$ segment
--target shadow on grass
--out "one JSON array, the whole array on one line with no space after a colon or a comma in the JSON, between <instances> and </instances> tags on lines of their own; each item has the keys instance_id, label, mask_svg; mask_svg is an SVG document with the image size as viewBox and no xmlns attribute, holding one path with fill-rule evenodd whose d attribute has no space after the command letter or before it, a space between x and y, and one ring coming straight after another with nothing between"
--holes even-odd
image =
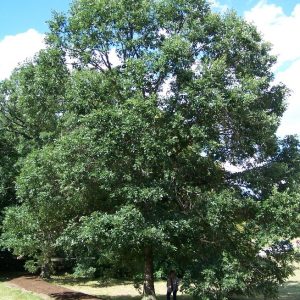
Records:
<instances>
[{"instance_id":1,"label":"shadow on grass","mask_svg":"<svg viewBox=\"0 0 300 300\"><path fill-rule=\"evenodd\" d=\"M98 295L96 296L103 300L141 300L142 296L143 295L137 296L132 296L128 295L120 296L112 296L102 295ZM192 297L187 295L177 295L177 299L180 300L192 300ZM166 300L166 296L164 295L157 295L157 299L160 300ZM171 298L172 300L172 297Z\"/></svg>"},{"instance_id":2,"label":"shadow on grass","mask_svg":"<svg viewBox=\"0 0 300 300\"><path fill-rule=\"evenodd\" d=\"M49 284L50 283L62 285L66 285L75 286L75 285L80 286L86 285L90 280L91 279L78 279L70 277L58 277L54 276L50 279L48 279Z\"/></svg>"},{"instance_id":3,"label":"shadow on grass","mask_svg":"<svg viewBox=\"0 0 300 300\"><path fill-rule=\"evenodd\" d=\"M91 284L87 284L91 282L91 281L91 279L78 278L74 278L70 276L64 277L52 276L54 277L48 281L51 283L53 283L61 285L78 286L84 286L88 285L90 287L96 288L107 287L118 286L132 284L134 283L131 281L127 281L115 279L102 280L104 279L99 280L95 279L96 280L92 280L95 283Z\"/></svg>"},{"instance_id":4,"label":"shadow on grass","mask_svg":"<svg viewBox=\"0 0 300 300\"><path fill-rule=\"evenodd\" d=\"M77 292L64 292L62 293L55 293L48 295L52 298L56 300L68 300L66 299L75 300L93 300L102 299L97 296L92 296Z\"/></svg>"},{"instance_id":5,"label":"shadow on grass","mask_svg":"<svg viewBox=\"0 0 300 300\"><path fill-rule=\"evenodd\" d=\"M284 286L279 289L279 296L278 300L299 300L300 298L300 282L296 281L288 281ZM231 300L269 300L272 298L265 298L262 296L254 298L252 296L251 298L243 296L236 296L231 298L233 299Z\"/></svg>"},{"instance_id":6,"label":"shadow on grass","mask_svg":"<svg viewBox=\"0 0 300 300\"><path fill-rule=\"evenodd\" d=\"M300 281L288 281L284 286L280 288L279 300L300 300ZM126 282L114 279L106 281L100 280L99 281L95 280L93 283L88 285L88 286L96 288L99 287L107 287L116 286L117 289L120 285L132 284L132 282ZM77 279L69 277L65 278L56 278L52 281L57 284L74 286L78 285L79 286L83 286L87 284L90 280ZM97 298L105 300L140 300L143 296L134 296L126 295L112 296L97 294ZM257 298L250 297L240 296L236 296L231 299L238 300L265 300L264 297L255 297ZM178 295L178 300L192 300L193 298L187 295ZM160 294L157 296L158 300L165 300L166 296ZM62 299L81 299L79 298L54 298L59 300ZM269 300L269 298L266 299Z\"/></svg>"},{"instance_id":7,"label":"shadow on grass","mask_svg":"<svg viewBox=\"0 0 300 300\"><path fill-rule=\"evenodd\" d=\"M28 273L20 272L7 272L9 273L4 273L0 274L0 282L3 282L11 280L18 277L25 276L23 275L28 275Z\"/></svg>"},{"instance_id":8,"label":"shadow on grass","mask_svg":"<svg viewBox=\"0 0 300 300\"><path fill-rule=\"evenodd\" d=\"M285 284L281 289L280 287L280 295L279 299L282 300L296 300L300 299L300 282L296 281L289 281L289 282Z\"/></svg>"}]
</instances>

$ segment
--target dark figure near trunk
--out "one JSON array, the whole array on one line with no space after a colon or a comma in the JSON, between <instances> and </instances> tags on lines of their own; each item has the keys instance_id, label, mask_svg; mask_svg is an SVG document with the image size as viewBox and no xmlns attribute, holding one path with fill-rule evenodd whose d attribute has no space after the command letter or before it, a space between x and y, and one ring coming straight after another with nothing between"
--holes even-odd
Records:
<instances>
[{"instance_id":1,"label":"dark figure near trunk","mask_svg":"<svg viewBox=\"0 0 300 300\"><path fill-rule=\"evenodd\" d=\"M176 296L178 289L179 284L179 280L176 275L176 273L173 269L172 271L170 271L167 281L167 300L170 300L170 296L173 292L173 300L176 300Z\"/></svg>"}]
</instances>

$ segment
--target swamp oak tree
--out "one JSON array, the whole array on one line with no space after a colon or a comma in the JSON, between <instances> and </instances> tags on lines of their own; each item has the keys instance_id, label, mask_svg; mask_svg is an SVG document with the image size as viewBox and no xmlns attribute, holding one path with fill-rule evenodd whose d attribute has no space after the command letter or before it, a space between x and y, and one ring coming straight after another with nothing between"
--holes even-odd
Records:
<instances>
[{"instance_id":1,"label":"swamp oak tree","mask_svg":"<svg viewBox=\"0 0 300 300\"><path fill-rule=\"evenodd\" d=\"M297 161L299 150L291 140L279 146L275 133L284 110L287 90L283 84L274 84L272 69L275 59L270 53L270 45L264 42L254 26L247 23L232 12L222 15L213 12L205 0L154 0L150 1L114 0L78 0L73 2L67 15L56 14L49 23L50 32L47 36L48 52L42 52L33 64L23 66L10 79L2 84L3 113L7 120L7 129L29 140L22 154L27 155L17 180L17 191L21 206L7 210L2 238L4 246L42 261L48 261L57 247L80 257L98 255L100 260L126 260L128 265L144 265L144 297L155 297L154 282L154 265L159 261L169 261L185 270L183 289L204 299L225 299L231 293L275 295L279 284L291 273L291 255L262 258L257 256L258 250L277 239L294 237L299 216L299 196L296 188L280 190L278 183L283 183L285 171L284 163L290 156L284 157L284 149L290 149ZM262 175L261 168L233 175L225 168L225 164L266 166L276 160L281 163L282 177L275 178L265 191L260 192L255 171ZM20 218L24 221L32 216L23 236L13 228L14 220ZM249 198L239 190L242 185L246 186ZM49 60L49 71L43 68ZM261 201L251 199L258 194Z\"/></svg>"}]
</instances>

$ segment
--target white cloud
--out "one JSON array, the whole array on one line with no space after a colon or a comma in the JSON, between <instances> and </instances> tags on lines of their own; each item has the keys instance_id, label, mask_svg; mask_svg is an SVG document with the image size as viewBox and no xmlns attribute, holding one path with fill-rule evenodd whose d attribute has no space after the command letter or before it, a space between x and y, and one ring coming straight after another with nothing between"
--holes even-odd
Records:
<instances>
[{"instance_id":1,"label":"white cloud","mask_svg":"<svg viewBox=\"0 0 300 300\"><path fill-rule=\"evenodd\" d=\"M171 86L171 85L175 80L176 78L174 76L170 76L172 77L169 77L165 80L161 86L159 93L158 93L160 97L164 97L168 96L167 97L172 95Z\"/></svg>"},{"instance_id":2,"label":"white cloud","mask_svg":"<svg viewBox=\"0 0 300 300\"><path fill-rule=\"evenodd\" d=\"M118 66L122 64L122 62L118 56L117 52L115 48L114 48L112 49L111 49L108 55L109 56L109 60L113 67L114 67Z\"/></svg>"},{"instance_id":3,"label":"white cloud","mask_svg":"<svg viewBox=\"0 0 300 300\"><path fill-rule=\"evenodd\" d=\"M278 135L282 136L288 134L300 134L300 85L298 81L300 69L300 39L297 38L296 31L300 26L300 3L295 5L294 9L290 15L285 14L282 7L269 3L265 0L261 1L249 11L245 12L245 18L249 21L254 23L263 34L266 40L270 41L273 45L273 53L278 55L278 63L276 66L279 70L288 62L288 69L276 73L276 81L282 81L292 90L292 94L288 101L288 108L282 120L281 126L278 131ZM11 36L6 36L0 43L0 80L7 78L18 64L31 57L42 48L45 48L44 35L33 29L30 29L26 32ZM211 0L212 7L217 10L224 11L228 9L228 6L220 4L220 2L215 0ZM114 50L110 54L110 58L114 66L121 64ZM163 89L163 93L167 92L170 82L167 82Z\"/></svg>"},{"instance_id":4,"label":"white cloud","mask_svg":"<svg viewBox=\"0 0 300 300\"><path fill-rule=\"evenodd\" d=\"M266 40L271 42L273 45L273 53L278 55L278 66L285 62L294 60L300 57L300 39L297 38L296 31L300 26L300 4L296 5L291 15L286 15L283 10L283 8L274 4L270 4L266 1L261 1L249 11L245 13L246 20L254 23L263 34Z\"/></svg>"},{"instance_id":5,"label":"white cloud","mask_svg":"<svg viewBox=\"0 0 300 300\"><path fill-rule=\"evenodd\" d=\"M111 65L111 67L116 67L122 65L122 61L121 60L118 56L117 52L115 48L112 48L108 53L108 58L109 62ZM75 65L81 62L76 57L72 57L70 54L67 54L66 57L66 63L69 70L70 71L74 70L74 65ZM95 51L94 53L94 57L97 61L99 67L100 65L102 69L106 71L107 67L103 61L102 61L100 52L99 51ZM92 68L93 68L93 65L92 64L88 65Z\"/></svg>"},{"instance_id":6,"label":"white cloud","mask_svg":"<svg viewBox=\"0 0 300 300\"><path fill-rule=\"evenodd\" d=\"M44 35L40 33L33 29L29 29L27 32L18 34L13 36L7 36L2 40L0 42L0 80L7 78L11 73L14 68L20 63L21 63L27 59L33 57L33 55L41 49L45 47L44 39Z\"/></svg>"},{"instance_id":7,"label":"white cloud","mask_svg":"<svg viewBox=\"0 0 300 300\"><path fill-rule=\"evenodd\" d=\"M245 12L245 18L256 25L258 29L263 35L265 39L273 44L273 54L278 55L278 62L275 67L276 81L280 81L286 84L291 89L292 93L288 100L288 108L283 117L280 128L277 133L280 136L291 134L298 134L300 137L300 86L298 81L300 69L300 39L297 38L297 29L300 28L300 4L295 5L294 9L290 15L285 14L283 8L274 4L270 4L265 0L258 2L258 4L249 11Z\"/></svg>"},{"instance_id":8,"label":"white cloud","mask_svg":"<svg viewBox=\"0 0 300 300\"><path fill-rule=\"evenodd\" d=\"M0 40L0 80L2 80L9 77L11 73L18 65L26 60L31 58L40 50L46 48L46 45L44 39L45 36L34 29L29 29L27 32L21 33L15 35L7 36L2 40ZM109 53L109 59L113 67L120 65L121 63L120 59L118 58L116 50L112 49ZM70 69L72 69L71 64L77 60L67 57L67 62Z\"/></svg>"},{"instance_id":9,"label":"white cloud","mask_svg":"<svg viewBox=\"0 0 300 300\"><path fill-rule=\"evenodd\" d=\"M278 135L283 136L289 134L298 134L300 137L300 86L299 82L300 64L300 59L298 59L286 70L278 73L276 77L277 81L283 82L290 88L292 92L290 97L289 97L287 110L284 115L282 120L281 125L278 130Z\"/></svg>"}]
</instances>

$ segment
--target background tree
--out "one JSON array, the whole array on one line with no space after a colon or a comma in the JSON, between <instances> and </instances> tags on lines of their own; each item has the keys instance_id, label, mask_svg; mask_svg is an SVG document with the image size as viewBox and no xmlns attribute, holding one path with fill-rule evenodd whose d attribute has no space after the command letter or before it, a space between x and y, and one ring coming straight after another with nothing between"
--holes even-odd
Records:
<instances>
[{"instance_id":1,"label":"background tree","mask_svg":"<svg viewBox=\"0 0 300 300\"><path fill-rule=\"evenodd\" d=\"M64 90L65 84L68 74L67 68L62 53L58 50L50 47L46 50L42 50L36 55L32 61L28 61L14 71L10 78L1 82L0 91L1 127L3 131L7 133L14 142L16 150L19 152L20 156L25 156L33 149L41 147L55 138L60 132L60 120L64 112Z\"/></svg>"},{"instance_id":2,"label":"background tree","mask_svg":"<svg viewBox=\"0 0 300 300\"><path fill-rule=\"evenodd\" d=\"M50 142L61 133L61 121L64 111L64 87L68 72L62 54L56 49L50 47L46 50L40 51L32 60L26 62L15 70L9 79L5 80L0 83L0 125L1 135L0 150L1 154L0 165L1 178L0 189L0 218L1 222L6 207L18 204L16 197L16 192L15 181L22 168L24 158L31 152ZM20 238L19 230L23 227L15 223L28 224L30 228L29 232L35 233L37 220L34 211L29 213L27 207L23 206L14 208L12 207L7 210L7 221L12 227L13 232ZM33 249L37 246L37 242L33 243L31 248L29 248L28 231L25 238L19 241L19 245L24 244L24 248ZM25 251L14 251L22 256ZM26 223L28 219L32 219L32 224ZM15 213L15 218L11 217ZM32 255L36 252L32 250Z\"/></svg>"},{"instance_id":3,"label":"background tree","mask_svg":"<svg viewBox=\"0 0 300 300\"><path fill-rule=\"evenodd\" d=\"M73 3L67 16L56 14L49 23L50 29L47 39L49 50L44 62L58 61L49 68L54 79L48 90L48 81L43 80L38 84L26 79L34 88L34 96L45 90L42 103L51 103L40 110L46 112L44 121L35 113L29 114L28 124L44 124L35 135L38 147L30 147L17 182L19 199L29 215L34 215L40 234L36 236L30 221L25 232L37 247L33 249L22 247L23 234L13 228L14 220L22 217L20 208L8 209L4 223L3 244L17 252L23 252L41 262L51 257L42 246L42 241L51 251L59 246L69 253L75 253L81 261L88 255L97 255L100 261L125 260L134 275L144 263L144 296L155 298L154 281L154 268L164 261L185 270L183 290L206 299L223 299L235 292L251 295L259 292L274 296L280 283L292 272L291 263L294 255L270 255L264 259L257 256L258 250L280 238L294 238L299 215L299 196L294 189L275 190L272 183L260 202L243 196L237 186L240 182L252 183L248 170L234 178L225 170L224 163L242 165L248 162L263 166L279 159L285 148L297 158L299 148L292 146L296 141L279 146L275 133L284 110L287 90L283 84L274 84L271 68L276 59L270 55L270 46L262 40L254 27L232 13L220 15L211 11L208 4L204 0L136 1L78 0ZM18 89L18 79L4 82L4 114L23 99ZM38 60L28 68L35 74L47 65ZM12 79L27 74L26 65ZM67 72L66 61L72 61L72 70ZM50 139L40 141L44 131ZM262 183L250 185L253 190Z\"/></svg>"},{"instance_id":4,"label":"background tree","mask_svg":"<svg viewBox=\"0 0 300 300\"><path fill-rule=\"evenodd\" d=\"M4 215L4 211L5 207L14 205L16 204L15 185L14 183L15 177L18 171L18 167L16 166L17 158L17 153L11 140L4 130L2 130L0 140L0 223L1 225ZM11 254L7 251L2 250L2 248L0 245L0 269L4 271L11 270L20 267L20 263L13 263ZM2 230L0 226L0 233L2 233Z\"/></svg>"},{"instance_id":5,"label":"background tree","mask_svg":"<svg viewBox=\"0 0 300 300\"><path fill-rule=\"evenodd\" d=\"M14 184L14 180L16 175L16 167L15 165L17 161L17 155L16 151L12 142L2 129L2 133L0 141L0 213L4 207L15 204L16 200Z\"/></svg>"}]
</instances>

